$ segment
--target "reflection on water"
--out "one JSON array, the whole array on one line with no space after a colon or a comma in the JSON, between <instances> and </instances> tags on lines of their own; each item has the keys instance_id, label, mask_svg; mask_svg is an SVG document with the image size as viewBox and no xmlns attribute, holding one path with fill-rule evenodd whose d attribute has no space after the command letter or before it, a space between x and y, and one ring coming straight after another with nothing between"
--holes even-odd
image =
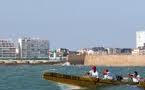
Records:
<instances>
[{"instance_id":1,"label":"reflection on water","mask_svg":"<svg viewBox=\"0 0 145 90\"><path fill-rule=\"evenodd\" d=\"M68 66L52 65L54 66L48 65L0 65L0 86L0 90L74 90L72 89L77 90L144 90L141 88L139 88L135 86L123 85L115 86L111 86L92 88L85 88L68 85L64 84L60 84L50 81L49 81L42 79L42 76L43 72L48 71L62 73L66 74L75 75L81 76L82 75L88 71L89 71L90 67L84 66ZM101 73L99 74L100 78L102 75L101 75L103 69L108 68L112 74L112 75L116 75L117 74L125 76L129 73L131 73L136 70L137 71L138 71L141 76L144 77L145 77L145 67L97 67L98 72Z\"/></svg>"}]
</instances>

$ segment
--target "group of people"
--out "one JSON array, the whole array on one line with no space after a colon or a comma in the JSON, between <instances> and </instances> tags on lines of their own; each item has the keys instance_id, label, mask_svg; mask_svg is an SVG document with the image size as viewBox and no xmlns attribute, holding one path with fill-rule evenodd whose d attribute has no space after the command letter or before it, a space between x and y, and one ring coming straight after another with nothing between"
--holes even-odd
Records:
<instances>
[{"instance_id":1,"label":"group of people","mask_svg":"<svg viewBox=\"0 0 145 90\"><path fill-rule=\"evenodd\" d=\"M99 78L99 74L96 68L96 66L93 66L91 70L86 74L91 77ZM103 72L103 79L113 79L110 75L110 73L108 69L105 69Z\"/></svg>"},{"instance_id":2,"label":"group of people","mask_svg":"<svg viewBox=\"0 0 145 90\"><path fill-rule=\"evenodd\" d=\"M99 78L99 74L96 68L96 66L93 66L91 70L86 74L90 77L92 77ZM133 82L139 82L140 80L140 76L137 71L133 71L135 72L132 74L128 74L128 78L131 78ZM110 71L107 69L105 69L102 74L103 74L103 79L108 79L112 80L113 78L114 77L110 75ZM118 81L118 79L121 80L124 78L122 76L118 76L117 79Z\"/></svg>"}]
</instances>

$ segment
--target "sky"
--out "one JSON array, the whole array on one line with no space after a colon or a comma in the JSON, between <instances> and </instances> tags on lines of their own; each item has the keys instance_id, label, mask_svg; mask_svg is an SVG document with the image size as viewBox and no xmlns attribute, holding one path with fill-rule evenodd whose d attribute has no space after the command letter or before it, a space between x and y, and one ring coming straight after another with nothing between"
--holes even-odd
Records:
<instances>
[{"instance_id":1,"label":"sky","mask_svg":"<svg viewBox=\"0 0 145 90\"><path fill-rule=\"evenodd\" d=\"M145 30L145 0L0 0L0 38L5 39L12 39L16 40L18 38L26 36L29 37L34 37L44 39L48 39L50 42L50 48L58 48L62 47L63 48L76 49L88 47L86 48L97 46L112 47L117 48L115 47L124 48L134 48L136 45L136 37L135 35L136 31Z\"/></svg>"}]
</instances>

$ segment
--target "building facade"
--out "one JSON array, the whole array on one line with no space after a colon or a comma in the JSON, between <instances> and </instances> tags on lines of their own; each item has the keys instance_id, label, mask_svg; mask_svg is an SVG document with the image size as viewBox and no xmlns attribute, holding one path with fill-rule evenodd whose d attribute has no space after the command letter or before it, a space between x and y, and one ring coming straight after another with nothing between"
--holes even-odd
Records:
<instances>
[{"instance_id":1,"label":"building facade","mask_svg":"<svg viewBox=\"0 0 145 90\"><path fill-rule=\"evenodd\" d=\"M2 39L0 41L0 58L4 58L2 59L8 58L13 59L11 58L16 58L17 54L16 50L16 46L14 42L12 40Z\"/></svg>"},{"instance_id":2,"label":"building facade","mask_svg":"<svg viewBox=\"0 0 145 90\"><path fill-rule=\"evenodd\" d=\"M143 47L145 44L145 31L137 31L136 34L136 48Z\"/></svg>"},{"instance_id":3,"label":"building facade","mask_svg":"<svg viewBox=\"0 0 145 90\"><path fill-rule=\"evenodd\" d=\"M19 44L19 57L25 59L37 59L48 58L49 57L48 52L49 54L49 41L48 40L34 39L26 37L24 38L22 38L18 40Z\"/></svg>"}]
</instances>

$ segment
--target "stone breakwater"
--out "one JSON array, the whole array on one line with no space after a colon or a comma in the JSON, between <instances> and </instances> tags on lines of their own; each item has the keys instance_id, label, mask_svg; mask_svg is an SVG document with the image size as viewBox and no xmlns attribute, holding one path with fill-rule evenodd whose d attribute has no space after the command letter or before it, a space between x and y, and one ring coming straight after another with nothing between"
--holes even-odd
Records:
<instances>
[{"instance_id":1,"label":"stone breakwater","mask_svg":"<svg viewBox=\"0 0 145 90\"><path fill-rule=\"evenodd\" d=\"M71 64L78 64L89 65L104 66L145 66L145 55L78 55L74 56L76 55L72 55L68 57L70 63L71 61Z\"/></svg>"},{"instance_id":2,"label":"stone breakwater","mask_svg":"<svg viewBox=\"0 0 145 90\"><path fill-rule=\"evenodd\" d=\"M63 63L65 61L52 60L0 60L0 64L54 64Z\"/></svg>"}]
</instances>

